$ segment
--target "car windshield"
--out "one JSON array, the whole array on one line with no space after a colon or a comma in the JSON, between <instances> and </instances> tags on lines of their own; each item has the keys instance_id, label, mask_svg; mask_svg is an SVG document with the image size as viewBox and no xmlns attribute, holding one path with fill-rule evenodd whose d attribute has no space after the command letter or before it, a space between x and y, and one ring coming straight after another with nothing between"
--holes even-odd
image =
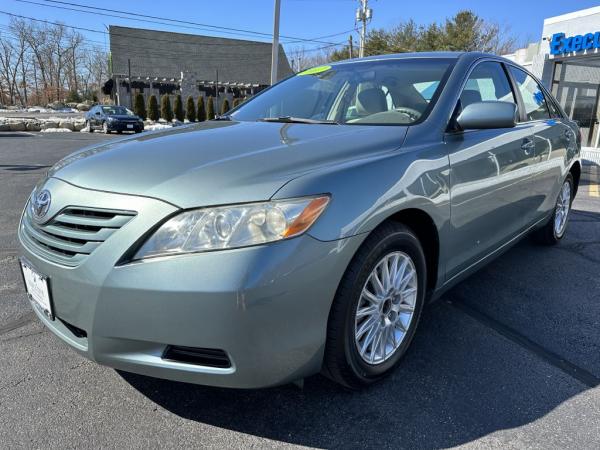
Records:
<instances>
[{"instance_id":1,"label":"car windshield","mask_svg":"<svg viewBox=\"0 0 600 450\"><path fill-rule=\"evenodd\" d=\"M399 125L413 124L424 119L432 108L454 59L440 58L408 58L352 62L321 66L303 71L263 92L234 111L230 117L242 121L272 121L309 123Z\"/></svg>"},{"instance_id":2,"label":"car windshield","mask_svg":"<svg viewBox=\"0 0 600 450\"><path fill-rule=\"evenodd\" d=\"M102 110L104 114L109 115L129 115L131 116L135 114L130 110L125 107L121 106L102 106Z\"/></svg>"}]
</instances>

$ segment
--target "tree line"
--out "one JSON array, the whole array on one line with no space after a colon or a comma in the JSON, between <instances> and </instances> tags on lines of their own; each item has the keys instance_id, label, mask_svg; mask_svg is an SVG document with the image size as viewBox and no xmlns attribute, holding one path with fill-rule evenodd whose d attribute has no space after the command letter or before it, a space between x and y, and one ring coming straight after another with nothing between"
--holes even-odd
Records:
<instances>
[{"instance_id":1,"label":"tree line","mask_svg":"<svg viewBox=\"0 0 600 450\"><path fill-rule=\"evenodd\" d=\"M413 19L403 22L390 29L374 29L368 33L365 44L365 56L394 53L435 51L479 51L497 54L504 54L512 52L516 45L516 39L508 26L503 26L496 22L485 20L470 10L463 10L441 23L432 23L424 25L418 25ZM290 52L290 59L295 62L296 70L300 70L329 62L342 60L358 56L358 46L355 42L351 49L349 44L335 50L313 54L302 48L296 49Z\"/></svg>"},{"instance_id":2,"label":"tree line","mask_svg":"<svg viewBox=\"0 0 600 450\"><path fill-rule=\"evenodd\" d=\"M12 105L43 105L53 102L79 102L83 100L96 100L96 95L108 75L108 54L101 47L89 45L82 34L73 29L61 24L51 24L22 19L12 18L6 31L0 32L0 103Z\"/></svg>"},{"instance_id":3,"label":"tree line","mask_svg":"<svg viewBox=\"0 0 600 450\"><path fill-rule=\"evenodd\" d=\"M203 96L198 96L197 105L192 96L187 97L185 109L184 108L181 95L176 96L172 107L169 95L166 94L161 97L160 108L156 95L150 95L146 106L143 94L137 93L134 100L134 113L138 116L145 120L157 121L161 118L168 122L172 122L173 119L183 122L186 118L189 122L211 120L216 117L215 102L212 96L208 96L205 101ZM244 100L240 98L235 98L231 107L228 99L224 99L221 105L220 115L226 114L232 107L235 108Z\"/></svg>"}]
</instances>

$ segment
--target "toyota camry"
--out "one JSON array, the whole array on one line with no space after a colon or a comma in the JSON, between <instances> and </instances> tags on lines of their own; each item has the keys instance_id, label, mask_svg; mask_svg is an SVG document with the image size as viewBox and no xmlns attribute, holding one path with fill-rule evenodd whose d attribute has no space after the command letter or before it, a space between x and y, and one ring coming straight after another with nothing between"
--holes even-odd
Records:
<instances>
[{"instance_id":1,"label":"toyota camry","mask_svg":"<svg viewBox=\"0 0 600 450\"><path fill-rule=\"evenodd\" d=\"M18 232L21 249L21 267L30 302L38 317L51 331L86 358L121 370L185 382L240 388L256 388L297 381L320 372L348 388L358 388L382 378L399 364L416 332L423 307L529 233L540 243L556 244L564 237L580 176L580 133L547 89L530 73L506 59L481 53L426 53L378 56L309 68L273 86L216 120L111 141L78 151L58 162L35 187L22 214Z\"/></svg>"}]
</instances>

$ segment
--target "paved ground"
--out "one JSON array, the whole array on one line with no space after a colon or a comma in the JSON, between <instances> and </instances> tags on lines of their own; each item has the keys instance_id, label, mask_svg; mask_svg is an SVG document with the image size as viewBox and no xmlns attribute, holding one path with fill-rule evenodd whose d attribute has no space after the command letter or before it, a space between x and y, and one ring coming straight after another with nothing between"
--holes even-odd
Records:
<instances>
[{"instance_id":1,"label":"paved ground","mask_svg":"<svg viewBox=\"0 0 600 450\"><path fill-rule=\"evenodd\" d=\"M23 135L0 134L0 427L0 447L174 447L187 446L238 447L279 447L290 445L321 447L345 447L436 448L452 446L510 448L600 448L600 203L598 166L587 167L565 242L554 248L534 246L527 239L427 309L416 341L400 369L383 382L360 393L346 393L319 375L307 380L303 391L291 386L257 391L236 391L181 384L122 373L90 363L74 353L35 321L24 296L17 267L15 230L22 205L45 168L73 149L112 137L97 134Z\"/></svg>"}]
</instances>

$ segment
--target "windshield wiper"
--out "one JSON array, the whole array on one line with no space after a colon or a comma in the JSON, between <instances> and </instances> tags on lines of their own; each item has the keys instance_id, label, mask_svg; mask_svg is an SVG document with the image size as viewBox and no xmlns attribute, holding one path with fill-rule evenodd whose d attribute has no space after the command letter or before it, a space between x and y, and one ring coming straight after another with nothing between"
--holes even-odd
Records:
<instances>
[{"instance_id":1,"label":"windshield wiper","mask_svg":"<svg viewBox=\"0 0 600 450\"><path fill-rule=\"evenodd\" d=\"M232 120L230 115L223 114L225 115L220 115L216 116L213 120L220 121L230 121Z\"/></svg>"},{"instance_id":2,"label":"windshield wiper","mask_svg":"<svg viewBox=\"0 0 600 450\"><path fill-rule=\"evenodd\" d=\"M335 121L331 120L320 120L304 118L288 116L282 116L280 117L270 117L259 119L261 121L268 122L291 123L315 124L319 124L338 125L339 123Z\"/></svg>"}]
</instances>

